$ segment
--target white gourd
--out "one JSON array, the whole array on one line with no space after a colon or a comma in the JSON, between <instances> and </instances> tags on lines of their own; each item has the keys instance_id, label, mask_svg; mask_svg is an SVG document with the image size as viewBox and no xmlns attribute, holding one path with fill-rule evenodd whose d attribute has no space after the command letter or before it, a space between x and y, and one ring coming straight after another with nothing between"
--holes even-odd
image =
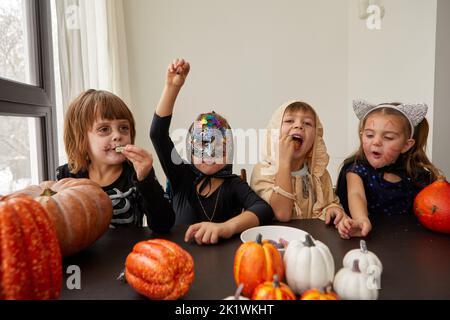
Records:
<instances>
[{"instance_id":1,"label":"white gourd","mask_svg":"<svg viewBox=\"0 0 450 320\"><path fill-rule=\"evenodd\" d=\"M378 275L381 275L383 269L382 264L379 258L372 252L368 251L366 243L364 240L360 240L360 249L355 249L348 252L345 256L343 260L343 267L351 268L354 260L359 259L359 267L361 271L367 273L367 268L370 266L377 266L379 269Z\"/></svg>"},{"instance_id":2,"label":"white gourd","mask_svg":"<svg viewBox=\"0 0 450 320\"><path fill-rule=\"evenodd\" d=\"M286 281L291 288L297 295L309 289L325 287L332 283L335 271L334 260L329 248L324 244L317 240L313 240L311 236L307 234L304 242L297 240L291 240L284 255L284 260L286 275Z\"/></svg>"},{"instance_id":3,"label":"white gourd","mask_svg":"<svg viewBox=\"0 0 450 320\"><path fill-rule=\"evenodd\" d=\"M244 284L240 284L236 291L234 296L230 296L223 299L224 300L249 300L249 299L245 297L240 295L244 287Z\"/></svg>"},{"instance_id":4,"label":"white gourd","mask_svg":"<svg viewBox=\"0 0 450 320\"><path fill-rule=\"evenodd\" d=\"M367 274L360 271L359 266L359 262L356 258L353 262L352 268L343 267L335 276L333 286L335 291L341 299L346 300L376 300L378 297L378 290L375 285L373 277Z\"/></svg>"}]
</instances>

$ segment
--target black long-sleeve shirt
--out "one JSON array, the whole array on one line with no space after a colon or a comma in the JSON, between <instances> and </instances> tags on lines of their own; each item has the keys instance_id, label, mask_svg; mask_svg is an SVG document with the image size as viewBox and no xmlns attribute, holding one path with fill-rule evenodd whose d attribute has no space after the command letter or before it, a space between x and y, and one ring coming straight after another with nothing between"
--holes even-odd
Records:
<instances>
[{"instance_id":1,"label":"black long-sleeve shirt","mask_svg":"<svg viewBox=\"0 0 450 320\"><path fill-rule=\"evenodd\" d=\"M119 178L110 185L101 188L110 196L113 206L113 216L110 224L115 227L123 227L142 226L144 214L147 218L147 223L149 228L156 232L166 232L174 225L175 217L171 204L165 196L162 188L157 179L153 167L148 176L142 181L137 181L136 173L132 165L125 161L123 164L123 169ZM88 172L80 172L76 174L71 174L67 164L57 168L56 176L58 180L65 178L89 178Z\"/></svg>"},{"instance_id":2,"label":"black long-sleeve shirt","mask_svg":"<svg viewBox=\"0 0 450 320\"><path fill-rule=\"evenodd\" d=\"M194 183L196 176L189 163L184 162L177 152L169 135L169 129L172 116L160 117L155 114L153 120L150 132L150 136L166 176L170 183L172 189L173 197L172 203L176 216L176 224L191 224L205 221L220 222L224 222L235 216L239 215L244 210L249 211L255 214L259 220L259 224L265 224L271 222L273 218L273 212L269 204L259 197L249 186L247 182L243 181L237 176L225 179L222 185L212 194L208 197L197 195L196 187Z\"/></svg>"}]
</instances>

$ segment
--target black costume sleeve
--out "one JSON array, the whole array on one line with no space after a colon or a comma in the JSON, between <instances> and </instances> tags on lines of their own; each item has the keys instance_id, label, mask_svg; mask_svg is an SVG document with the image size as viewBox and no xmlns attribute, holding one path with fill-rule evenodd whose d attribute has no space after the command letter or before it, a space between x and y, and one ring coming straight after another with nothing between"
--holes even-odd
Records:
<instances>
[{"instance_id":1,"label":"black costume sleeve","mask_svg":"<svg viewBox=\"0 0 450 320\"><path fill-rule=\"evenodd\" d=\"M273 211L270 205L264 200L257 195L250 187L247 182L240 179L234 179L232 188L234 196L239 203L241 203L245 211L249 211L253 213L257 216L260 225L267 224L272 222L274 216Z\"/></svg>"},{"instance_id":2,"label":"black costume sleeve","mask_svg":"<svg viewBox=\"0 0 450 320\"><path fill-rule=\"evenodd\" d=\"M185 172L185 165L182 159L176 150L172 141L169 135L169 130L172 116L160 117L155 112L150 131L150 137L165 174L173 189L176 189L182 179L181 178Z\"/></svg>"},{"instance_id":3,"label":"black costume sleeve","mask_svg":"<svg viewBox=\"0 0 450 320\"><path fill-rule=\"evenodd\" d=\"M152 169L146 178L142 181L137 181L135 174L133 177L133 182L138 192L139 196L138 200L142 210L146 216L148 227L155 232L161 233L168 232L175 222L175 215L172 207L168 199L165 198L163 189L157 179L153 167Z\"/></svg>"}]
</instances>

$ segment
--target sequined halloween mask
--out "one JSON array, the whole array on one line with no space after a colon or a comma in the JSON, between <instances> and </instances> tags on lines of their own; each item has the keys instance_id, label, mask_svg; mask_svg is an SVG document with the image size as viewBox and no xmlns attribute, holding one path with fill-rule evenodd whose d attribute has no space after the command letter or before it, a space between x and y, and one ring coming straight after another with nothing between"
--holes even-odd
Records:
<instances>
[{"instance_id":1,"label":"sequined halloween mask","mask_svg":"<svg viewBox=\"0 0 450 320\"><path fill-rule=\"evenodd\" d=\"M192 155L198 158L213 158L222 161L222 158L226 156L232 149L231 140L232 142L231 130L223 127L219 120L213 114L207 114L202 117L202 119L194 122L190 135L190 147Z\"/></svg>"}]
</instances>

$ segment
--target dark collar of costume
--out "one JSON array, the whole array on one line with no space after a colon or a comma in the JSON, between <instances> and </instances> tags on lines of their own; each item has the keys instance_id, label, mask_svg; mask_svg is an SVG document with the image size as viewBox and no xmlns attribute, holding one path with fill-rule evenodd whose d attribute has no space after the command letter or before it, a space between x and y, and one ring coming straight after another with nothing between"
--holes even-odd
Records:
<instances>
[{"instance_id":1,"label":"dark collar of costume","mask_svg":"<svg viewBox=\"0 0 450 320\"><path fill-rule=\"evenodd\" d=\"M236 177L238 176L232 173L232 164L228 164L223 168L214 174L210 175L207 175L201 172L192 164L189 166L196 176L194 183L195 187L203 178L207 177L206 178L202 183L201 185L198 193L201 194L204 189L208 186L211 188L211 178L219 178L224 179Z\"/></svg>"}]
</instances>

